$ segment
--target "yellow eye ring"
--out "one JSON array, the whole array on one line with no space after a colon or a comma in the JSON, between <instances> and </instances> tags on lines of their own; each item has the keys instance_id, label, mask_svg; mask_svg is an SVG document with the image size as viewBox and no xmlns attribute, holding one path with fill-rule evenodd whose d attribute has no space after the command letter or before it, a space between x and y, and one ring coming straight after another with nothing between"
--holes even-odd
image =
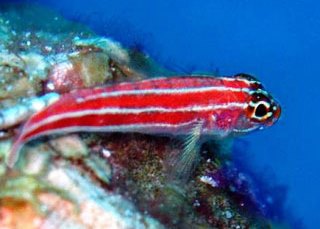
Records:
<instances>
[{"instance_id":1,"label":"yellow eye ring","mask_svg":"<svg viewBox=\"0 0 320 229\"><path fill-rule=\"evenodd\" d=\"M253 118L260 121L266 120L267 118L271 117L273 113L270 110L270 104L268 102L264 101L258 101L254 106L254 110L252 114L252 118Z\"/></svg>"}]
</instances>

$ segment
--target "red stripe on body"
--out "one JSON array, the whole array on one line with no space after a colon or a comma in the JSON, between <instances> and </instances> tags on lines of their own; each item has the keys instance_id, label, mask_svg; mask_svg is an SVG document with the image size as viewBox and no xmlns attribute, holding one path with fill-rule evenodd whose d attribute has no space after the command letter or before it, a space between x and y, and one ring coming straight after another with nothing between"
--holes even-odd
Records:
<instances>
[{"instance_id":1,"label":"red stripe on body","mask_svg":"<svg viewBox=\"0 0 320 229\"><path fill-rule=\"evenodd\" d=\"M159 78L149 79L141 81L135 82L123 83L115 85L110 88L111 91L122 90L133 90L156 89L172 89L189 88L211 86L222 86L238 88L245 88L251 86L247 83L236 79L229 78L233 80L222 80L226 77L221 78L217 78L201 76L194 76L192 77L181 77ZM103 92L99 91L98 93Z\"/></svg>"},{"instance_id":2,"label":"red stripe on body","mask_svg":"<svg viewBox=\"0 0 320 229\"><path fill-rule=\"evenodd\" d=\"M156 112L151 113L131 114L122 114L88 115L76 118L65 118L42 126L28 133L27 135L23 136L23 141L28 139L35 135L39 135L43 132L47 132L53 130L57 130L61 128L71 127L88 126L95 127L112 126L116 126L138 124L146 124L161 123L171 125L177 125L180 123L188 122L201 118L207 119L209 112L200 113L202 114L200 116L198 112L168 112L164 113ZM161 128L157 130L161 132ZM112 131L116 132L117 130Z\"/></svg>"},{"instance_id":3,"label":"red stripe on body","mask_svg":"<svg viewBox=\"0 0 320 229\"><path fill-rule=\"evenodd\" d=\"M69 128L77 132L77 128L86 127L95 127L102 128L110 126L122 126L138 124L148 124L152 125L148 129L135 130L144 133L169 133L174 134L180 131L178 125L198 119L204 122L204 129L212 130L220 126L214 127L212 119L219 119L219 115L229 108L218 110L192 112L192 107L201 107L211 105L227 105L230 103L235 103L244 104L248 102L250 86L249 82L245 80L217 78L203 77L175 77L171 78L162 78L146 80L138 82L123 83L116 85L103 87L99 88L78 90L63 96L55 103L38 113L32 116L25 125L20 136L13 146L13 152L26 142L36 137L53 132L57 132L61 129ZM96 111L108 108L131 109L137 109L152 108L154 107L158 108L173 109L171 112L147 112L136 114L88 114L80 117L64 118L47 123L43 121L58 115L62 115L89 110ZM233 109L230 114L236 117L242 112L242 109ZM188 107L191 111L180 112L173 110ZM171 125L175 128L162 128L158 126L161 124ZM230 123L222 123L225 129L232 125L235 120ZM155 94L160 90L165 90L170 93L159 94ZM158 124L153 130L152 123ZM187 134L187 130L183 129L184 133ZM217 87L220 89L211 88L212 87ZM114 97L109 95L113 93Z\"/></svg>"},{"instance_id":4,"label":"red stripe on body","mask_svg":"<svg viewBox=\"0 0 320 229\"><path fill-rule=\"evenodd\" d=\"M33 121L36 122L47 116L60 113L60 114L72 111L77 111L87 109L97 109L110 107L131 108L140 108L153 106L157 106L169 108L175 108L187 106L199 106L213 104L223 104L233 102L246 102L248 98L248 94L244 92L214 91L198 92L179 94L163 94L159 95L155 94L125 95L120 95L115 97L99 98L78 103L77 100L84 100L95 95L101 95L101 93L124 91L130 91L154 89L174 89L172 90L194 88L196 84L200 84L197 86L200 90L200 85L203 88L215 86L221 87L224 84L236 89L243 87L245 83L238 81L223 81L218 78L200 77L202 78L179 78L168 78L154 79L131 83L124 83L117 85L104 88L78 90L64 96L52 106L47 108L44 112L33 117Z\"/></svg>"},{"instance_id":5,"label":"red stripe on body","mask_svg":"<svg viewBox=\"0 0 320 229\"><path fill-rule=\"evenodd\" d=\"M39 136L43 133L50 134L51 131L55 132L60 129L69 128L73 129L73 133L77 127L85 126L86 127L97 127L101 128L109 126L122 126L140 124L161 124L177 126L172 128L164 127L158 127L151 133L178 134L187 134L192 129L192 125L184 127L183 129L178 128L180 123L194 123L198 120L204 120L203 129L212 129L215 124L212 117L222 115L224 116L222 120L226 120L227 116L229 112L236 113L241 113L243 109L237 108L230 111L226 109L221 109L198 112L152 112L136 114L109 114L99 115L92 114L74 118L65 118L43 125L23 136L22 141L26 141L34 136ZM227 127L224 122L221 126L216 126L216 129L226 130L234 124L229 122ZM146 131L142 128L134 131L146 133L151 131ZM115 129L109 132L116 132L119 130ZM216 121L221 122L219 117ZM26 126L26 133L28 130Z\"/></svg>"},{"instance_id":6,"label":"red stripe on body","mask_svg":"<svg viewBox=\"0 0 320 229\"><path fill-rule=\"evenodd\" d=\"M249 88L250 84L240 80L229 78L231 80L225 80L224 81L225 77L221 78L217 78L200 76L196 76L192 77L181 77L159 78L150 79L134 82L126 82L114 85L109 85L109 86L92 89L84 89L75 91L71 94L76 94L76 96L86 97L86 96L95 94L99 94L104 92L121 91L148 90L146 89L177 89L188 88L216 86L222 86L234 88Z\"/></svg>"},{"instance_id":7,"label":"red stripe on body","mask_svg":"<svg viewBox=\"0 0 320 229\"><path fill-rule=\"evenodd\" d=\"M56 102L52 107L48 108L46 112L43 117L39 117L34 121L41 120L44 116L61 113L59 114L65 113L69 111L78 111L88 109L98 109L110 107L127 108L161 107L170 108L179 108L189 106L206 106L212 104L225 104L233 102L237 102L242 103L246 102L248 98L248 94L244 92L232 92L234 93L226 92L213 91L211 92L199 92L187 94L163 94L159 95L155 94L127 95L123 95L115 97L100 98L92 100L89 100L85 102L77 103L77 98L69 98L66 96L62 97L60 101Z\"/></svg>"},{"instance_id":8,"label":"red stripe on body","mask_svg":"<svg viewBox=\"0 0 320 229\"><path fill-rule=\"evenodd\" d=\"M201 134L213 133L220 137L229 136L230 133L245 133L257 129L259 125L249 119L252 115L259 96L263 98L269 95L264 91L262 85L255 78L241 74L231 78L221 77L217 78L207 77L183 77L157 78L102 87L98 88L77 90L62 96L58 101L41 111L33 115L24 126L21 133L15 142L9 155L8 164L11 168L18 157L19 151L23 144L37 137L54 133L65 133L81 131L104 131L117 132L133 131L142 133L183 134L189 134L194 122L200 129ZM270 104L274 103L273 110L280 109L270 96ZM272 122L274 123L279 116L279 110Z\"/></svg>"}]
</instances>

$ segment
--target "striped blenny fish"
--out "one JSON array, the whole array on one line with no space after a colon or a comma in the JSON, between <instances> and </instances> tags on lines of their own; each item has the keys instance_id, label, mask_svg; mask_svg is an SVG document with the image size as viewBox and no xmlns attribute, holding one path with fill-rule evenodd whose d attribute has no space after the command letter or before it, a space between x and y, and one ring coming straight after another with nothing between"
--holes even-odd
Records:
<instances>
[{"instance_id":1,"label":"striped blenny fish","mask_svg":"<svg viewBox=\"0 0 320 229\"><path fill-rule=\"evenodd\" d=\"M187 76L183 77L153 78L136 82L128 82L96 88L78 90L62 95L60 99L41 111L33 115L24 125L10 152L7 162L10 167L14 166L23 145L33 139L46 135L76 132L135 132L153 134L186 135L184 154L188 156L199 143L200 137L209 135L219 139L246 133L272 125L279 118L281 110L279 105L256 78L246 74L238 74L232 77Z\"/></svg>"}]
</instances>

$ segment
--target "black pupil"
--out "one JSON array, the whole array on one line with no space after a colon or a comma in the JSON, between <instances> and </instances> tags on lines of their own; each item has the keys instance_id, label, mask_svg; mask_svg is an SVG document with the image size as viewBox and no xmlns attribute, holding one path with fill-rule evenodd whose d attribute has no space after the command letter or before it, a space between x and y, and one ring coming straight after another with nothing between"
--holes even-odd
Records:
<instances>
[{"instance_id":1,"label":"black pupil","mask_svg":"<svg viewBox=\"0 0 320 229\"><path fill-rule=\"evenodd\" d=\"M255 115L258 117L262 117L266 115L268 111L267 110L266 106L262 104L259 104L257 108L256 107Z\"/></svg>"}]
</instances>

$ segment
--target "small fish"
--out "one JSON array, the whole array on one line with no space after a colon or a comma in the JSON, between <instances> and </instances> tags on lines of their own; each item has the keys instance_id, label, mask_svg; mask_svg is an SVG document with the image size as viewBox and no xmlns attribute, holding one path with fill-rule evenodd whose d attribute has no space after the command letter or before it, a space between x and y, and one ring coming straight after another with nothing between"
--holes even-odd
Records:
<instances>
[{"instance_id":1,"label":"small fish","mask_svg":"<svg viewBox=\"0 0 320 229\"><path fill-rule=\"evenodd\" d=\"M134 82L129 82L97 88L77 90L63 96L57 101L43 110L35 114L25 123L20 134L14 143L6 163L12 168L18 158L19 152L24 144L41 136L55 134L63 134L73 132L135 132L153 134L186 135L182 156L183 167L189 168L192 162L201 137L209 135L217 139L222 139L239 135L269 126L277 121L281 112L280 106L264 88L258 80L248 74L238 74L232 77L187 76L183 77L155 78Z\"/></svg>"}]
</instances>

